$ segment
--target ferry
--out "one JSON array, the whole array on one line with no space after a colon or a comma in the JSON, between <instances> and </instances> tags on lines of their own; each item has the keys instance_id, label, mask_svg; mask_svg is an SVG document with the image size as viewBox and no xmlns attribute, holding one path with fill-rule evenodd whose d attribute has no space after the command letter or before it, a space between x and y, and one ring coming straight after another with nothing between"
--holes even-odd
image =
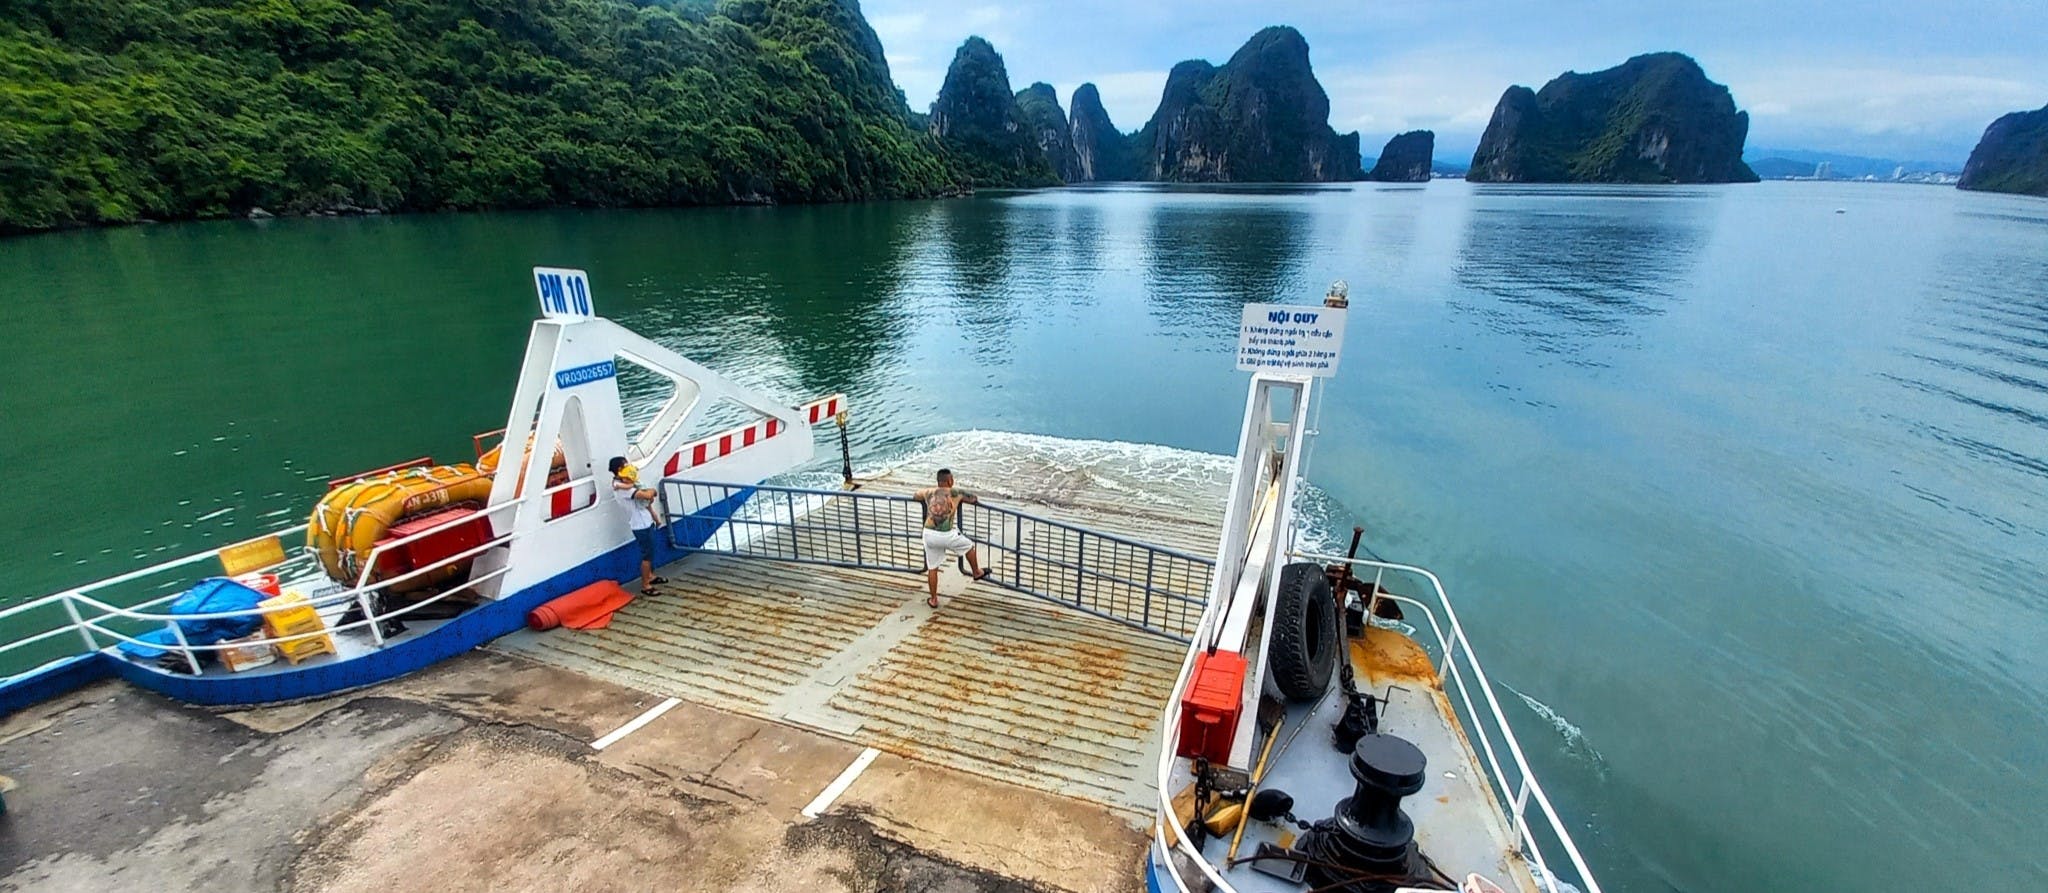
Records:
<instances>
[{"instance_id":1,"label":"ferry","mask_svg":"<svg viewBox=\"0 0 2048 893\"><path fill-rule=\"evenodd\" d=\"M1131 499L1090 457L1132 448L1017 438L995 445L957 437L895 468L856 477L844 394L793 399L742 386L597 314L583 270L535 267L539 305L502 429L477 435L472 462L415 459L330 480L305 523L0 609L0 739L2 871L18 887L102 888L144 877L167 887L225 889L613 889L982 888L1008 881L1042 889L1191 891L1600 890L1523 754L1438 578L1417 567L1313 550L1295 530L1316 389L1333 376L1342 335L1341 287L1321 306L1248 306L1239 363L1252 373L1239 446L1212 504L1164 506ZM958 515L990 576L945 567L942 608L925 606L918 490L943 463L983 497ZM623 457L655 499L657 587L642 588L635 502L614 497L611 457ZM628 365L666 381L670 393L652 413L627 413L618 380ZM792 474L816 467L820 438L837 441L838 486L792 486ZM1328 343L1325 352L1268 349L1281 337Z\"/></svg>"}]
</instances>

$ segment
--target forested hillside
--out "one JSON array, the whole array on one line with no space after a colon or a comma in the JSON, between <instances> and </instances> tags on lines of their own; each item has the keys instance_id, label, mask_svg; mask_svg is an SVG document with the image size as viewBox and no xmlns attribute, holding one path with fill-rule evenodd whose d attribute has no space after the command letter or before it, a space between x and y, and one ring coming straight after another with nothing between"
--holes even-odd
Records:
<instances>
[{"instance_id":1,"label":"forested hillside","mask_svg":"<svg viewBox=\"0 0 2048 893\"><path fill-rule=\"evenodd\" d=\"M659 205L756 201L825 201L939 193L954 186L937 142L911 129L907 110L855 0L730 0L716 4L622 0L8 0L0 5L0 231L96 223L332 209L418 210L561 205Z\"/></svg>"}]
</instances>

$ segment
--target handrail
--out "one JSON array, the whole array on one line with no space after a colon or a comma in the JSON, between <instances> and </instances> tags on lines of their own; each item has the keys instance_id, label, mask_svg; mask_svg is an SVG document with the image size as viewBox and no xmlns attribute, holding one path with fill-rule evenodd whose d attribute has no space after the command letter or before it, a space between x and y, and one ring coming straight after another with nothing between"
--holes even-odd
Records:
<instances>
[{"instance_id":1,"label":"handrail","mask_svg":"<svg viewBox=\"0 0 2048 893\"><path fill-rule=\"evenodd\" d=\"M1416 599L1384 591L1379 596L1418 608L1426 618L1442 652L1440 675L1448 676L1472 720L1490 771L1489 779L1501 798L1508 803L1504 816L1521 847L1525 849L1546 889L1555 890L1555 881L1525 814L1532 795L1549 829L1584 885L1584 893L1601 893L1601 887L1528 762L1450 602L1440 578L1423 567L1290 548L1288 557L1328 563L1345 563L1414 575L1428 582L1450 625L1448 636L1432 608ZM1155 822L1154 839L1164 852L1181 851L1217 891L1235 890L1212 865L1182 839L1177 845L1168 845L1161 822ZM1183 695L1192 668L1192 651L1177 677L1160 724L1164 740L1174 740L1178 735L1179 711L1174 708ZM1161 816L1174 816L1169 789L1175 758L1170 748L1163 750L1158 766L1157 786ZM1468 666L1493 719L1491 731L1474 704L1464 674L1458 665L1460 658ZM1492 740L1496 729L1518 774L1514 785L1507 779ZM1196 639L1216 617L1213 604L1204 614ZM1175 887L1184 893L1189 889L1174 872L1168 873Z\"/></svg>"},{"instance_id":2,"label":"handrail","mask_svg":"<svg viewBox=\"0 0 2048 893\"><path fill-rule=\"evenodd\" d=\"M154 614L113 606L85 596L79 591L74 596L78 601L106 611L105 615L145 621L222 619L260 615L265 612L256 609L182 614ZM487 508L481 512L446 522L388 543L379 543L372 549L371 558L379 557L384 549L417 541L462 524L473 522L509 507L525 504L525 499L518 499ZM341 603L361 592L375 591L432 572L438 568L430 567L412 570L400 575L374 582L360 581L357 587L307 600L311 606L320 607ZM516 532L497 537L484 544L446 558L451 562L475 556L516 536ZM594 481L595 475L561 484L543 491L539 496L547 496L559 490Z\"/></svg>"},{"instance_id":3,"label":"handrail","mask_svg":"<svg viewBox=\"0 0 2048 893\"><path fill-rule=\"evenodd\" d=\"M915 499L903 495L839 489L820 489L758 484L740 484L691 480L678 477L662 478L661 483L685 486L716 487L829 497L854 497L862 499L903 503L917 503ZM994 511L1061 528L1085 533L1091 536L1213 566L1213 559L1111 533L1103 532L1005 507L968 504L968 508L986 511ZM739 519L747 523L759 523L748 519Z\"/></svg>"},{"instance_id":4,"label":"handrail","mask_svg":"<svg viewBox=\"0 0 2048 893\"><path fill-rule=\"evenodd\" d=\"M179 621L258 617L267 612L259 608L185 614L162 613L148 610L175 600L184 593L172 593L122 608L87 594L217 557L218 548L184 556L52 594L0 610L0 620L62 604L72 621L1 645L0 654L70 633L79 634L83 649L65 657L102 650L96 636L183 654L197 671L196 652L289 642L367 627L378 645L383 645L381 625L505 574L508 568L473 576L462 584L413 603L382 613L370 610L370 594L434 571L435 567L415 569L387 579L369 582L366 574L387 551L520 506L545 504L554 493L596 483L597 477L593 474L538 491L373 547L356 586L307 598L304 606L318 609L355 600L364 607L363 619L307 633L244 642L197 645L184 641ZM149 624L167 624L177 640L176 644L146 642L108 627L105 622L113 618ZM523 533L516 529L449 557L448 562L470 559L518 539ZM302 532L309 526L301 522L266 535L282 537ZM259 568L266 571L292 562L294 557ZM95 612L90 618L79 613L81 605Z\"/></svg>"},{"instance_id":5,"label":"handrail","mask_svg":"<svg viewBox=\"0 0 2048 893\"><path fill-rule=\"evenodd\" d=\"M1488 753L1494 769L1493 782L1504 795L1512 793L1511 822L1536 861L1538 868L1548 875L1541 851L1527 830L1523 814L1527 798L1532 793L1547 823L1586 887L1585 893L1600 893L1600 887L1530 765L1453 608L1443 584L1433 572L1417 566L1290 549L1290 557L1328 563L1345 562L1418 576L1429 583L1449 623L1451 636L1447 639L1436 629L1440 644L1445 650L1443 658L1485 746L1490 735L1470 701L1469 693L1454 659L1460 655L1467 664L1518 773L1521 792L1512 792L1494 754ZM1394 597L1422 609L1436 627L1433 610L1411 598Z\"/></svg>"},{"instance_id":6,"label":"handrail","mask_svg":"<svg viewBox=\"0 0 2048 893\"><path fill-rule=\"evenodd\" d=\"M1214 573L1212 559L984 502L961 506L957 526L981 547L992 584L1181 642L1201 613L1207 581ZM673 542L686 551L877 570L922 572L921 511L911 496L861 491L715 482L669 477L661 480L673 530L700 530L705 538L696 545ZM695 517L692 512L744 496L746 503L727 517ZM835 500L847 500L849 506L837 515L814 515Z\"/></svg>"}]
</instances>

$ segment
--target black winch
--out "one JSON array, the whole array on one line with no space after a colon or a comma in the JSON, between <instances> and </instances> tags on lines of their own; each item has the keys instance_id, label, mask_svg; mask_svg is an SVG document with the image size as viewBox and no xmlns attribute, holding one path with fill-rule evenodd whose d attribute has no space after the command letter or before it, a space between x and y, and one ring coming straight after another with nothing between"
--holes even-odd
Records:
<instances>
[{"instance_id":1,"label":"black winch","mask_svg":"<svg viewBox=\"0 0 2048 893\"><path fill-rule=\"evenodd\" d=\"M1357 784L1352 795L1338 802L1335 817L1316 823L1297 844L1310 863L1306 881L1311 888L1339 893L1376 893L1435 876L1413 845L1414 824L1401 807L1402 799L1421 790L1425 779L1426 757L1415 744L1397 736L1374 733L1358 738L1348 766Z\"/></svg>"}]
</instances>

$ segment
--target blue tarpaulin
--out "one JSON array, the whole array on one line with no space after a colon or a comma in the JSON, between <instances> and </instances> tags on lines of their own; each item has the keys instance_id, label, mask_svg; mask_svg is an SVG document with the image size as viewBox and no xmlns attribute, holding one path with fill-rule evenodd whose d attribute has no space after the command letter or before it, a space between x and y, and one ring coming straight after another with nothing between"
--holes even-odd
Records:
<instances>
[{"instance_id":1,"label":"blue tarpaulin","mask_svg":"<svg viewBox=\"0 0 2048 893\"><path fill-rule=\"evenodd\" d=\"M267 595L227 578L209 578L198 583L172 602L165 613L173 615L207 614L253 609ZM188 643L195 645L206 645L251 634L261 626L261 617L250 615L240 617L179 620L178 625ZM163 649L123 641L119 646L122 651L141 658L152 659L165 653ZM158 628L135 637L162 646L174 646L178 641L168 628Z\"/></svg>"}]
</instances>

